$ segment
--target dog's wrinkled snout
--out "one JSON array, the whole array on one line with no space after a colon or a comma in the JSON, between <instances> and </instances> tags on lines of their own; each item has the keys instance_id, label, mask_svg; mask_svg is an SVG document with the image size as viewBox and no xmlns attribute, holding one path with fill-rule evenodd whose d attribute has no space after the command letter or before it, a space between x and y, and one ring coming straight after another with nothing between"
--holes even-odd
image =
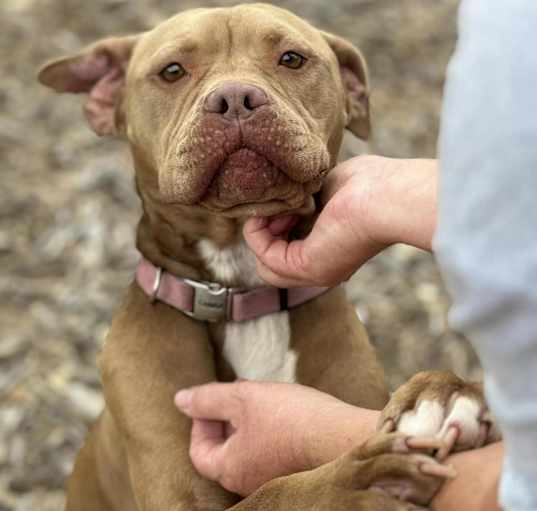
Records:
<instances>
[{"instance_id":1,"label":"dog's wrinkled snout","mask_svg":"<svg viewBox=\"0 0 537 511\"><path fill-rule=\"evenodd\" d=\"M268 99L266 93L261 89L255 86L236 82L224 84L209 94L205 101L205 111L211 113L218 114L228 119L245 119L249 117L259 108L268 103Z\"/></svg>"}]
</instances>

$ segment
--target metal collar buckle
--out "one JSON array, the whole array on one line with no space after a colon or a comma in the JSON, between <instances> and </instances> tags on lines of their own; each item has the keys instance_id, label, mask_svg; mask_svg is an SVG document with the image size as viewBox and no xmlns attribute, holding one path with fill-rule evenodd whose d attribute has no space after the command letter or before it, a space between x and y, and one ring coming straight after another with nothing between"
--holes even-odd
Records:
<instances>
[{"instance_id":1,"label":"metal collar buckle","mask_svg":"<svg viewBox=\"0 0 537 511\"><path fill-rule=\"evenodd\" d=\"M200 321L216 322L222 320L232 318L232 297L235 291L234 289L224 287L217 283L201 282L188 279L184 279L184 282L191 286L194 290L193 311L186 314Z\"/></svg>"},{"instance_id":2,"label":"metal collar buckle","mask_svg":"<svg viewBox=\"0 0 537 511\"><path fill-rule=\"evenodd\" d=\"M193 308L192 312L183 310L184 313L193 318L202 321L215 322L226 319L232 319L232 315L233 295L241 290L237 288L227 288L217 283L191 280L192 279L180 279L192 288L194 293L193 302ZM151 303L155 302L159 299L158 295L162 283L164 271L161 267L157 267L152 290L149 296Z\"/></svg>"},{"instance_id":3,"label":"metal collar buckle","mask_svg":"<svg viewBox=\"0 0 537 511\"><path fill-rule=\"evenodd\" d=\"M155 278L152 291L150 297L149 296L150 300L151 303L155 303L157 301L160 288L162 280L163 271L164 271L161 267L157 267L156 270Z\"/></svg>"}]
</instances>

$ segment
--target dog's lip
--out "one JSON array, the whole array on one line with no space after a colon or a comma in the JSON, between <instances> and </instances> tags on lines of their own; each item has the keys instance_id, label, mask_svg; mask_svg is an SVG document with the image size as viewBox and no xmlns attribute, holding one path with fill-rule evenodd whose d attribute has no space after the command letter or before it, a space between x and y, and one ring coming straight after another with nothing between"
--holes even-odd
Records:
<instances>
[{"instance_id":1,"label":"dog's lip","mask_svg":"<svg viewBox=\"0 0 537 511\"><path fill-rule=\"evenodd\" d=\"M214 163L205 169L204 186L196 198L192 202L193 204L202 202L206 200L210 194L211 189L227 160L234 154L242 150L247 149L257 153L268 161L271 165L275 166L274 162L269 158L266 155L258 153L257 151L241 141L241 143L233 146L232 150L226 151L222 150L222 152L216 156Z\"/></svg>"},{"instance_id":2,"label":"dog's lip","mask_svg":"<svg viewBox=\"0 0 537 511\"><path fill-rule=\"evenodd\" d=\"M284 199L272 198L264 200L260 199L242 200L225 207L221 207L217 205L211 205L209 191L199 203L200 204L216 212L233 212L244 207L251 207L255 206L264 207L280 205L282 208L286 208L290 211L294 208L289 202Z\"/></svg>"},{"instance_id":3,"label":"dog's lip","mask_svg":"<svg viewBox=\"0 0 537 511\"><path fill-rule=\"evenodd\" d=\"M299 186L305 185L325 176L328 172L328 168L321 169L316 177L308 181L304 182L293 179L285 169L280 167L267 155L261 152L247 143L242 143L234 147L232 151L223 153L219 159L207 170L206 185L203 191L198 198L197 203L204 203L210 196L215 183L219 176L226 162L231 156L244 150L250 151L263 158L280 173L284 175L286 179L294 185ZM250 200L246 199L225 209L227 210L239 206L251 204L263 204L271 202L278 202L285 203L285 200L280 200L272 198L265 201L257 199Z\"/></svg>"},{"instance_id":4,"label":"dog's lip","mask_svg":"<svg viewBox=\"0 0 537 511\"><path fill-rule=\"evenodd\" d=\"M302 217L311 216L315 210L315 203L313 195L308 195L300 206L293 207L283 200L270 200L263 202L254 202L237 204L224 209L216 208L211 208L208 204L203 205L208 209L221 215L233 218L242 217L250 217L254 216L258 217L275 218L282 216L293 215Z\"/></svg>"},{"instance_id":5,"label":"dog's lip","mask_svg":"<svg viewBox=\"0 0 537 511\"><path fill-rule=\"evenodd\" d=\"M211 169L211 176L210 183L208 188L211 187L221 171L227 160L232 156L242 151L247 150L252 152L263 158L271 165L287 175L283 170L279 168L271 158L267 155L260 152L246 143L243 143L229 152L225 153L214 169Z\"/></svg>"},{"instance_id":6,"label":"dog's lip","mask_svg":"<svg viewBox=\"0 0 537 511\"><path fill-rule=\"evenodd\" d=\"M218 170L213 179L209 191L215 194L220 199L224 198L233 202L238 199L242 202L261 199L269 189L276 186L287 178L286 173L274 165L265 155L247 148L243 148L230 154Z\"/></svg>"}]
</instances>

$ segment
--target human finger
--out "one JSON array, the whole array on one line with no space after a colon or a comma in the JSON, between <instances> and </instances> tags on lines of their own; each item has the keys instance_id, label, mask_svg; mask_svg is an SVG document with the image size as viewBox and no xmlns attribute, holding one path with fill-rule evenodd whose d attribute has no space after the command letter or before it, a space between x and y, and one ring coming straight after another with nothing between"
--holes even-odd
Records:
<instances>
[{"instance_id":1,"label":"human finger","mask_svg":"<svg viewBox=\"0 0 537 511\"><path fill-rule=\"evenodd\" d=\"M225 432L225 425L223 422L206 420L194 419L192 427L190 450L190 456L193 464L200 474L213 481L217 481L221 478L223 467L223 447L226 441Z\"/></svg>"},{"instance_id":2,"label":"human finger","mask_svg":"<svg viewBox=\"0 0 537 511\"><path fill-rule=\"evenodd\" d=\"M237 404L239 399L236 388L236 384L231 383L227 384L223 383L212 383L208 384L181 390L176 395L174 400L177 407L188 416L195 419L201 419L223 421L230 421L234 418L233 416L237 411Z\"/></svg>"}]
</instances>

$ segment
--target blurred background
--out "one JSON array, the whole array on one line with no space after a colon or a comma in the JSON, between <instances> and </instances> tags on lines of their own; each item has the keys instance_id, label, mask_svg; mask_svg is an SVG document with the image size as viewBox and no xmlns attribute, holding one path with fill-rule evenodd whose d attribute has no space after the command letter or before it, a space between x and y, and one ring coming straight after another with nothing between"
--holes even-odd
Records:
<instances>
[{"instance_id":1,"label":"blurred background","mask_svg":"<svg viewBox=\"0 0 537 511\"><path fill-rule=\"evenodd\" d=\"M225 0L1 0L0 11L0 305L0 511L49 511L62 509L64 481L87 427L103 407L95 358L119 298L132 276L137 259L133 239L139 204L133 192L130 156L120 141L97 139L83 122L80 97L58 97L36 84L35 72L46 59L74 51L100 37L144 30L178 11L201 5L226 6L237 2ZM401 157L434 157L435 153L444 74L455 43L457 0L283 0L272 3L286 7L326 29L347 37L363 50L371 70L374 135L370 150L386 155ZM348 288L382 358L392 387L421 369L445 368L475 379L481 375L476 360L466 342L446 329L447 298L431 256L407 247L394 247L361 270ZM348 157L364 149L351 137L346 141L342 157Z\"/></svg>"}]
</instances>

